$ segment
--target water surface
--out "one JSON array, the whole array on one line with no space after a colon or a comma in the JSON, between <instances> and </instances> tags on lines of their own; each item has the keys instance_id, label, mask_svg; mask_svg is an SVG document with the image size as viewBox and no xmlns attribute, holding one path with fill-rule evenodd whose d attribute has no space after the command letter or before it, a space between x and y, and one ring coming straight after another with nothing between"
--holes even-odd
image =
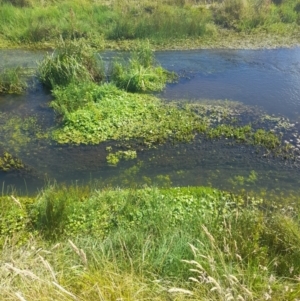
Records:
<instances>
[{"instance_id":1,"label":"water surface","mask_svg":"<svg viewBox=\"0 0 300 301\"><path fill-rule=\"evenodd\" d=\"M70 183L97 180L103 185L124 186L149 184L181 186L186 185L211 185L228 190L244 188L251 190L297 190L300 185L300 170L297 164L286 160L266 157L263 151L227 140L210 141L199 135L193 143L167 144L150 150L138 149L138 159L120 163L117 167L108 165L106 161L107 152L106 147L109 143L96 146L64 146L51 142L34 140L16 148L13 140L8 142L4 132L0 130L1 145L22 159L30 167L30 171L20 174L0 173L0 183L5 190L9 186L14 186L18 189L32 191L44 185L47 180ZM289 118L296 130L300 120L300 48L291 49L261 50L205 50L156 52L156 60L168 70L177 72L181 77L177 83L169 84L159 96L168 100L198 101L202 99L214 100L219 99L223 100L227 99L241 102L247 105L260 107L266 113ZM12 117L22 117L35 116L41 126L45 129L55 125L55 115L48 105L52 94L37 83L29 92L21 96L10 95L0 96L0 111ZM16 50L0 50L0 67L22 66L35 69L38 62L43 56L45 52L36 52ZM101 54L107 65L116 53L109 52ZM251 179L251 174L256 176L256 180ZM293 134L297 140L298 131Z\"/></svg>"}]
</instances>

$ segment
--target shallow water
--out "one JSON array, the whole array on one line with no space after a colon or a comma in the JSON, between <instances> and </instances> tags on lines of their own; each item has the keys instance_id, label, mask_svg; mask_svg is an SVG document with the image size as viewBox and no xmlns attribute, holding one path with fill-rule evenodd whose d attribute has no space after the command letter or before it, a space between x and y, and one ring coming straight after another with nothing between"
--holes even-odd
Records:
<instances>
[{"instance_id":1,"label":"shallow water","mask_svg":"<svg viewBox=\"0 0 300 301\"><path fill-rule=\"evenodd\" d=\"M42 187L48 180L71 183L80 183L96 180L102 185L125 186L148 184L181 186L186 185L211 185L225 189L272 190L276 191L297 190L300 185L300 170L297 164L281 159L265 157L263 152L248 146L233 143L228 140L209 141L199 135L193 143L168 144L149 150L138 149L138 159L121 162L117 167L108 165L106 161L106 144L95 146L62 146L42 140L33 140L17 148L13 142L14 135L9 142L5 133L0 131L1 146L22 159L31 169L27 172L20 174L0 172L0 183L4 192L12 186L26 193ZM251 106L258 106L268 114L287 117L294 123L300 122L300 48L292 49L260 50L205 50L156 52L156 58L167 69L178 73L181 77L177 83L169 84L159 96L169 100L183 99L191 101L222 99L238 101ZM48 103L51 99L51 94L38 84L24 96L0 95L0 111L12 117L36 116L39 124L45 129L55 125L55 116L52 110L48 108ZM18 65L35 69L37 60L43 58L44 52L15 51L1 50L0 55L0 67ZM115 53L110 52L102 54L104 62L109 62Z\"/></svg>"},{"instance_id":2,"label":"shallow water","mask_svg":"<svg viewBox=\"0 0 300 301\"><path fill-rule=\"evenodd\" d=\"M169 99L180 99L184 98L193 99L205 98L212 99L226 99L240 101L249 105L261 106L270 114L279 114L292 118L299 119L300 113L300 48L293 48L291 49L257 50L210 50L162 52L157 54L157 59L163 66L169 70L173 70L184 76L177 84L169 85L161 95Z\"/></svg>"}]
</instances>

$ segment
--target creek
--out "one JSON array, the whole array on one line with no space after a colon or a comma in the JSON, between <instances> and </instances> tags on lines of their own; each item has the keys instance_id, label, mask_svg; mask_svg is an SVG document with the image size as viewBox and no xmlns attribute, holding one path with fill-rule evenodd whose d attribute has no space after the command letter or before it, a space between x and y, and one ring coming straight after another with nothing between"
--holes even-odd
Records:
<instances>
[{"instance_id":1,"label":"creek","mask_svg":"<svg viewBox=\"0 0 300 301\"><path fill-rule=\"evenodd\" d=\"M199 135L193 142L173 144L169 143L145 151L141 146L137 150L138 158L128 161L122 161L116 166L109 165L106 160L108 143L92 146L58 145L51 140L24 138L16 125L13 132L6 129L8 120L34 116L41 132L55 125L55 114L47 105L53 96L37 82L33 87L24 95L0 95L0 148L7 150L22 160L30 169L25 172L17 173L0 172L0 181L3 193L13 187L21 192L28 193L36 191L50 181L70 183L86 183L94 180L100 185L128 186L148 184L181 186L208 185L221 189L234 190L244 189L257 191L270 190L277 192L297 191L300 186L300 162L267 156L254 147L236 143L226 139L209 140ZM157 95L167 101L175 100L187 102L212 102L219 99L221 103L227 100L238 102L262 112L272 118L283 119L291 129L286 139L292 142L295 148L300 147L300 47L289 49L259 50L205 50L156 52L156 59L165 69L176 72L181 76L176 83L168 84L165 90ZM37 62L42 59L44 52L38 52L19 50L0 50L0 67L22 66L28 68L36 68ZM117 53L104 51L101 55L105 63L109 62Z\"/></svg>"}]
</instances>

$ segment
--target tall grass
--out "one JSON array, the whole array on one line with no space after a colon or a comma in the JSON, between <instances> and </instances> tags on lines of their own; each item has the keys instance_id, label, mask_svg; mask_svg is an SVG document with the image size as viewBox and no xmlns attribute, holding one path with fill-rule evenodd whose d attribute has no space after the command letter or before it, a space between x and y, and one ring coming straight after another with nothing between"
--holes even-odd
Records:
<instances>
[{"instance_id":1,"label":"tall grass","mask_svg":"<svg viewBox=\"0 0 300 301\"><path fill-rule=\"evenodd\" d=\"M72 82L77 83L87 81L101 82L104 77L103 69L99 58L97 59L95 51L92 48L78 40L72 41L67 41L61 40L54 53L48 55L39 63L38 70L40 80L46 85L52 88L56 86L66 86Z\"/></svg>"},{"instance_id":2,"label":"tall grass","mask_svg":"<svg viewBox=\"0 0 300 301\"><path fill-rule=\"evenodd\" d=\"M102 48L105 40L114 41L136 39L149 39L153 42L161 43L172 40L201 37L208 40L221 29L228 29L239 32L246 32L257 30L275 32L275 28L282 28L283 32L289 34L291 26L296 29L299 22L299 15L298 2L291 0L287 0L277 4L273 1L235 0L216 1L209 6L203 1L186 1L182 0L166 1L137 1L133 0L127 1L101 1L93 2L85 0L71 1L57 1L17 0L12 4L7 1L1 1L0 18L0 28L1 36L4 40L17 44L46 43L57 41L61 36L65 39L82 38L93 42L97 47Z\"/></svg>"},{"instance_id":3,"label":"tall grass","mask_svg":"<svg viewBox=\"0 0 300 301\"><path fill-rule=\"evenodd\" d=\"M299 295L299 213L297 205L288 202L279 209L274 205L269 213L270 204L256 197L238 196L208 188L178 188L166 189L146 188L138 190L99 190L88 187L59 187L51 186L34 198L2 196L0 200L0 236L1 246L0 269L0 298L4 300L29 300L33 298L40 300L115 300L119 298L130 300L267 300L296 300Z\"/></svg>"},{"instance_id":4,"label":"tall grass","mask_svg":"<svg viewBox=\"0 0 300 301\"><path fill-rule=\"evenodd\" d=\"M153 53L148 42L144 44L141 44L132 52L131 57L128 62L124 62L116 61L113 63L111 77L112 82L118 87L130 92L138 92L161 91L165 87L166 83L171 81L175 79L175 74L167 71L160 66L155 62Z\"/></svg>"}]
</instances>

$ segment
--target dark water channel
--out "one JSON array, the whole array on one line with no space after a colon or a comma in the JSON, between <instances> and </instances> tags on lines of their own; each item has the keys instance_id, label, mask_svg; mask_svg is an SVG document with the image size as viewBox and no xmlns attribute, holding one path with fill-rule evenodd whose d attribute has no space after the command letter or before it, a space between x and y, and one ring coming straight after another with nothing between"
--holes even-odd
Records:
<instances>
[{"instance_id":1,"label":"dark water channel","mask_svg":"<svg viewBox=\"0 0 300 301\"><path fill-rule=\"evenodd\" d=\"M18 129L8 135L4 119L35 116L41 130L54 126L55 117L48 105L52 95L37 83L26 95L19 96L9 95L0 95L0 110L2 118L0 125L0 150L4 148L20 158L30 169L20 174L0 172L0 183L5 191L13 186L21 191L34 191L44 185L48 180L68 183L97 181L103 185L124 186L149 184L181 186L186 185L207 185L230 190L244 188L250 190L297 191L300 186L300 171L299 164L279 158L267 157L255 148L223 139L212 141L199 136L191 143L168 144L149 150L137 149L137 159L121 162L116 167L106 163L107 143L96 146L63 146L44 140L28 139L19 144ZM264 112L275 117L282 116L289 119L290 123L296 125L293 138L297 146L300 117L300 47L292 49L260 50L206 50L157 52L156 57L160 64L167 69L178 73L180 77L177 83L169 84L159 96L168 100L180 100L196 102L205 99L209 101L216 100L231 100L257 107ZM0 50L0 67L23 66L29 68L36 68L36 62L42 58L45 53L16 50ZM110 52L101 54L106 63L116 54Z\"/></svg>"}]
</instances>

